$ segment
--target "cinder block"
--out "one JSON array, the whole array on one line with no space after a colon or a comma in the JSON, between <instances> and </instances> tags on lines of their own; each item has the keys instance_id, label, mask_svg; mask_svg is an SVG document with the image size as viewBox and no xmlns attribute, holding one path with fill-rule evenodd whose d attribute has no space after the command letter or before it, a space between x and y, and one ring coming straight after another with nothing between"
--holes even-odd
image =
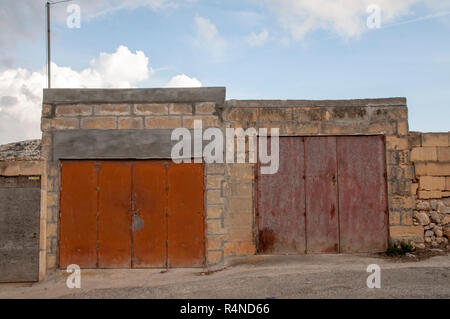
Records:
<instances>
[{"instance_id":1,"label":"cinder block","mask_svg":"<svg viewBox=\"0 0 450 319\"><path fill-rule=\"evenodd\" d=\"M423 162L418 162L414 164L415 174L417 176L422 176L427 175L427 163Z\"/></svg>"},{"instance_id":2,"label":"cinder block","mask_svg":"<svg viewBox=\"0 0 450 319\"><path fill-rule=\"evenodd\" d=\"M418 197L421 199L438 199L442 198L442 192L440 191L419 191L418 193Z\"/></svg>"},{"instance_id":3,"label":"cinder block","mask_svg":"<svg viewBox=\"0 0 450 319\"><path fill-rule=\"evenodd\" d=\"M47 146L51 145L52 141L52 135L49 133L45 133L45 131L42 135L42 137L41 141L42 145Z\"/></svg>"},{"instance_id":4,"label":"cinder block","mask_svg":"<svg viewBox=\"0 0 450 319\"><path fill-rule=\"evenodd\" d=\"M417 148L413 148L411 152L411 161L415 162L424 161L437 161L438 157L437 148L435 147L421 147Z\"/></svg>"},{"instance_id":5,"label":"cinder block","mask_svg":"<svg viewBox=\"0 0 450 319\"><path fill-rule=\"evenodd\" d=\"M400 225L400 212L398 211L391 211L389 214L389 225Z\"/></svg>"},{"instance_id":6,"label":"cinder block","mask_svg":"<svg viewBox=\"0 0 450 319\"><path fill-rule=\"evenodd\" d=\"M52 270L56 268L56 255L54 254L50 254L48 253L46 254L47 258L47 269Z\"/></svg>"},{"instance_id":7,"label":"cinder block","mask_svg":"<svg viewBox=\"0 0 450 319\"><path fill-rule=\"evenodd\" d=\"M47 205L50 206L54 206L54 207L58 206L59 198L58 192L47 192Z\"/></svg>"},{"instance_id":8,"label":"cinder block","mask_svg":"<svg viewBox=\"0 0 450 319\"><path fill-rule=\"evenodd\" d=\"M67 130L78 129L79 127L79 120L75 118L59 118L51 120L53 121L51 125L53 129L60 130Z\"/></svg>"},{"instance_id":9,"label":"cinder block","mask_svg":"<svg viewBox=\"0 0 450 319\"><path fill-rule=\"evenodd\" d=\"M207 262L210 266L219 264L223 262L223 251L208 251L207 254Z\"/></svg>"},{"instance_id":10,"label":"cinder block","mask_svg":"<svg viewBox=\"0 0 450 319\"><path fill-rule=\"evenodd\" d=\"M253 224L253 214L251 208L244 207L239 210L234 209L230 208L229 211L230 212L226 219L225 223L225 227L237 227L235 226L243 227L247 227L251 228ZM249 204L242 201L245 205L249 205ZM250 207L251 205L251 200L250 202Z\"/></svg>"},{"instance_id":11,"label":"cinder block","mask_svg":"<svg viewBox=\"0 0 450 319\"><path fill-rule=\"evenodd\" d=\"M167 115L168 113L168 105L166 104L138 104L134 105L134 111L135 115Z\"/></svg>"},{"instance_id":12,"label":"cinder block","mask_svg":"<svg viewBox=\"0 0 450 319\"><path fill-rule=\"evenodd\" d=\"M230 212L234 213L235 212L240 212L244 211L247 212L251 212L253 208L253 201L251 197L247 198L231 198L228 200Z\"/></svg>"},{"instance_id":13,"label":"cinder block","mask_svg":"<svg viewBox=\"0 0 450 319\"><path fill-rule=\"evenodd\" d=\"M207 201L208 205L213 204L220 204L224 203L224 199L221 195L221 191L219 190L207 190Z\"/></svg>"},{"instance_id":14,"label":"cinder block","mask_svg":"<svg viewBox=\"0 0 450 319\"><path fill-rule=\"evenodd\" d=\"M376 122L372 123L362 123L359 128L359 132L362 133L374 134L378 134L395 135L397 132L396 122Z\"/></svg>"},{"instance_id":15,"label":"cinder block","mask_svg":"<svg viewBox=\"0 0 450 319\"><path fill-rule=\"evenodd\" d=\"M388 149L403 150L407 150L409 149L409 145L408 140L406 137L398 138L400 137L390 136L386 136L386 148Z\"/></svg>"},{"instance_id":16,"label":"cinder block","mask_svg":"<svg viewBox=\"0 0 450 319\"><path fill-rule=\"evenodd\" d=\"M217 219L212 219L214 220L207 220L207 234L210 235L220 235L224 233L224 227L223 229L221 220Z\"/></svg>"},{"instance_id":17,"label":"cinder block","mask_svg":"<svg viewBox=\"0 0 450 319\"><path fill-rule=\"evenodd\" d=\"M450 162L448 163L428 163L427 166L427 170L430 175L435 176L450 176Z\"/></svg>"},{"instance_id":18,"label":"cinder block","mask_svg":"<svg viewBox=\"0 0 450 319\"><path fill-rule=\"evenodd\" d=\"M183 126L184 128L193 129L194 127L194 122L195 120L199 121L198 120L202 121L202 128L213 127L217 127L219 126L217 117L215 116L183 116Z\"/></svg>"},{"instance_id":19,"label":"cinder block","mask_svg":"<svg viewBox=\"0 0 450 319\"><path fill-rule=\"evenodd\" d=\"M292 113L293 111L293 120L299 122L325 121L329 121L332 116L331 113L328 109L315 107L294 107Z\"/></svg>"},{"instance_id":20,"label":"cinder block","mask_svg":"<svg viewBox=\"0 0 450 319\"><path fill-rule=\"evenodd\" d=\"M437 190L441 191L445 189L445 181L446 181L445 177L425 176L421 176L419 179L419 184L420 190L424 190L433 191Z\"/></svg>"},{"instance_id":21,"label":"cinder block","mask_svg":"<svg viewBox=\"0 0 450 319\"><path fill-rule=\"evenodd\" d=\"M293 117L291 108L267 108L263 107L265 108L260 108L258 112L258 121L262 123L271 122L278 122L291 121Z\"/></svg>"},{"instance_id":22,"label":"cinder block","mask_svg":"<svg viewBox=\"0 0 450 319\"><path fill-rule=\"evenodd\" d=\"M224 244L224 255L227 256L241 256L254 255L255 253L255 246L253 243L239 242L228 242Z\"/></svg>"},{"instance_id":23,"label":"cinder block","mask_svg":"<svg viewBox=\"0 0 450 319\"><path fill-rule=\"evenodd\" d=\"M413 225L413 221L412 219L413 213L412 215L412 210L408 211L405 211L401 212L401 225L408 226L409 226Z\"/></svg>"},{"instance_id":24,"label":"cinder block","mask_svg":"<svg viewBox=\"0 0 450 319\"><path fill-rule=\"evenodd\" d=\"M146 117L145 120L145 126L146 128L163 129L176 128L181 127L181 117L175 116L154 116L150 117Z\"/></svg>"},{"instance_id":25,"label":"cinder block","mask_svg":"<svg viewBox=\"0 0 450 319\"><path fill-rule=\"evenodd\" d=\"M335 107L332 112L332 115L333 119L339 119L337 120L344 119L353 120L357 119L361 120L365 118L367 113L367 112L366 108L356 106L342 106L338 107Z\"/></svg>"},{"instance_id":26,"label":"cinder block","mask_svg":"<svg viewBox=\"0 0 450 319\"><path fill-rule=\"evenodd\" d=\"M226 120L241 122L256 122L258 119L258 108L233 108L228 114L224 114Z\"/></svg>"},{"instance_id":27,"label":"cinder block","mask_svg":"<svg viewBox=\"0 0 450 319\"><path fill-rule=\"evenodd\" d=\"M223 175L225 172L225 164L207 164L207 173L208 175L211 174Z\"/></svg>"},{"instance_id":28,"label":"cinder block","mask_svg":"<svg viewBox=\"0 0 450 319\"><path fill-rule=\"evenodd\" d=\"M207 239L207 249L208 251L213 250L222 250L223 248L224 237L222 236L208 236Z\"/></svg>"},{"instance_id":29,"label":"cinder block","mask_svg":"<svg viewBox=\"0 0 450 319\"><path fill-rule=\"evenodd\" d=\"M449 145L449 135L446 133L426 133L422 134L422 146L427 147L448 147Z\"/></svg>"},{"instance_id":30,"label":"cinder block","mask_svg":"<svg viewBox=\"0 0 450 319\"><path fill-rule=\"evenodd\" d=\"M220 204L219 205L215 204L217 205L208 205L207 208L207 218L210 219L218 219L222 218L222 216L224 209L224 205Z\"/></svg>"},{"instance_id":31,"label":"cinder block","mask_svg":"<svg viewBox=\"0 0 450 319\"><path fill-rule=\"evenodd\" d=\"M253 193L253 185L250 183L231 183L229 186L230 191L230 195L234 197L251 197Z\"/></svg>"},{"instance_id":32,"label":"cinder block","mask_svg":"<svg viewBox=\"0 0 450 319\"><path fill-rule=\"evenodd\" d=\"M210 189L220 189L221 187L222 182L224 181L224 177L220 175L207 175L207 188Z\"/></svg>"},{"instance_id":33,"label":"cinder block","mask_svg":"<svg viewBox=\"0 0 450 319\"><path fill-rule=\"evenodd\" d=\"M388 186L389 196L410 196L411 188L411 184L412 184L411 180L404 179L400 180L393 179L395 180L389 180L388 182Z\"/></svg>"},{"instance_id":34,"label":"cinder block","mask_svg":"<svg viewBox=\"0 0 450 319\"><path fill-rule=\"evenodd\" d=\"M441 162L450 162L450 147L438 147L437 152L438 161Z\"/></svg>"},{"instance_id":35,"label":"cinder block","mask_svg":"<svg viewBox=\"0 0 450 319\"><path fill-rule=\"evenodd\" d=\"M104 116L107 115L113 115L118 116L129 115L130 113L130 105L118 104L105 104L103 105L96 105L94 109L95 116L96 115Z\"/></svg>"},{"instance_id":36,"label":"cinder block","mask_svg":"<svg viewBox=\"0 0 450 319\"><path fill-rule=\"evenodd\" d=\"M46 132L51 130L52 119L46 118L42 118L41 121L41 130L42 132Z\"/></svg>"},{"instance_id":37,"label":"cinder block","mask_svg":"<svg viewBox=\"0 0 450 319\"><path fill-rule=\"evenodd\" d=\"M227 229L227 234L228 238L234 240L234 241L251 242L253 241L253 227L249 226L243 227L237 226L233 226L235 227L228 226Z\"/></svg>"},{"instance_id":38,"label":"cinder block","mask_svg":"<svg viewBox=\"0 0 450 319\"><path fill-rule=\"evenodd\" d=\"M81 128L84 129L101 129L99 130L108 129L116 129L117 127L117 121L116 117L92 117L88 118L83 118L81 121Z\"/></svg>"},{"instance_id":39,"label":"cinder block","mask_svg":"<svg viewBox=\"0 0 450 319\"><path fill-rule=\"evenodd\" d=\"M339 135L348 134L353 134L357 133L358 129L358 124L355 122L344 123L328 122L323 122L321 123L320 132L322 134L335 134Z\"/></svg>"},{"instance_id":40,"label":"cinder block","mask_svg":"<svg viewBox=\"0 0 450 319\"><path fill-rule=\"evenodd\" d=\"M415 163L415 172L416 176L421 176L425 175L432 176L450 176L450 162L448 163L428 163L422 162L424 163L418 162L420 163Z\"/></svg>"},{"instance_id":41,"label":"cinder block","mask_svg":"<svg viewBox=\"0 0 450 319\"><path fill-rule=\"evenodd\" d=\"M193 113L193 108L192 104L170 104L169 107L169 114L178 115L184 114L185 115L192 115Z\"/></svg>"},{"instance_id":42,"label":"cinder block","mask_svg":"<svg viewBox=\"0 0 450 319\"><path fill-rule=\"evenodd\" d=\"M125 117L123 118L119 118L119 129L143 129L144 125L143 123L143 119L140 117Z\"/></svg>"},{"instance_id":43,"label":"cinder block","mask_svg":"<svg viewBox=\"0 0 450 319\"><path fill-rule=\"evenodd\" d=\"M50 117L52 114L52 105L48 104L43 104L42 107L41 113L42 117Z\"/></svg>"},{"instance_id":44,"label":"cinder block","mask_svg":"<svg viewBox=\"0 0 450 319\"><path fill-rule=\"evenodd\" d=\"M414 197L410 196L393 196L390 200L390 208L393 209L400 210L411 209L415 208L415 201Z\"/></svg>"},{"instance_id":45,"label":"cinder block","mask_svg":"<svg viewBox=\"0 0 450 319\"><path fill-rule=\"evenodd\" d=\"M421 147L421 134L423 133L417 132L409 132L408 138L409 140L409 144L411 148L417 147Z\"/></svg>"},{"instance_id":46,"label":"cinder block","mask_svg":"<svg viewBox=\"0 0 450 319\"><path fill-rule=\"evenodd\" d=\"M213 114L215 111L215 103L209 102L205 102L201 103L196 103L195 106L195 114Z\"/></svg>"},{"instance_id":47,"label":"cinder block","mask_svg":"<svg viewBox=\"0 0 450 319\"><path fill-rule=\"evenodd\" d=\"M397 122L397 134L401 136L409 135L408 134L409 130L408 121L402 120Z\"/></svg>"},{"instance_id":48,"label":"cinder block","mask_svg":"<svg viewBox=\"0 0 450 319\"><path fill-rule=\"evenodd\" d=\"M285 123L280 125L280 133L286 135L307 135L318 134L320 130L320 123L316 122L317 123Z\"/></svg>"},{"instance_id":49,"label":"cinder block","mask_svg":"<svg viewBox=\"0 0 450 319\"><path fill-rule=\"evenodd\" d=\"M82 105L76 104L78 105L61 105L56 107L55 113L56 117L67 117L84 116L88 116L92 115L92 107L88 105Z\"/></svg>"},{"instance_id":50,"label":"cinder block","mask_svg":"<svg viewBox=\"0 0 450 319\"><path fill-rule=\"evenodd\" d=\"M391 226L389 229L391 239L396 240L412 240L416 242L423 242L424 233L423 228L422 226Z\"/></svg>"},{"instance_id":51,"label":"cinder block","mask_svg":"<svg viewBox=\"0 0 450 319\"><path fill-rule=\"evenodd\" d=\"M57 223L48 223L46 227L46 232L47 238L50 237L57 237Z\"/></svg>"},{"instance_id":52,"label":"cinder block","mask_svg":"<svg viewBox=\"0 0 450 319\"><path fill-rule=\"evenodd\" d=\"M254 177L255 171L253 166L246 164L232 164L227 166L229 167L228 171L230 178L237 180L249 179L253 179Z\"/></svg>"}]
</instances>

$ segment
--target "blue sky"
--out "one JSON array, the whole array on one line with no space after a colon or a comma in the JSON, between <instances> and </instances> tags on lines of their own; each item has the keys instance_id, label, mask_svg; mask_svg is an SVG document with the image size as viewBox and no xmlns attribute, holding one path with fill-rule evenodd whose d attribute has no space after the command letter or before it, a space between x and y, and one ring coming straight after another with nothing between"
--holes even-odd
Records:
<instances>
[{"instance_id":1,"label":"blue sky","mask_svg":"<svg viewBox=\"0 0 450 319\"><path fill-rule=\"evenodd\" d=\"M418 0L374 1L358 0L229 0L225 1L187 0L105 0L85 1L72 1L81 7L81 28L69 29L66 24L68 4L62 3L53 8L52 62L58 66L70 68L77 80L68 84L64 79L69 69L61 71L55 86L150 87L179 86L185 84L208 86L227 86L227 99L344 99L406 96L408 100L411 130L428 131L450 131L450 0ZM44 1L32 0L18 0L18 6L11 1L1 0L2 10L9 6L8 10L27 21L26 26L6 21L2 27L0 39L0 81L6 77L5 72L23 69L29 73L20 75L21 87L33 84L34 92L39 91L39 80L45 86L45 58ZM4 84L2 88L0 83L0 96L7 96L0 105L0 143L38 136L38 94L33 98L19 96L15 99L29 104L26 110L34 115L24 114L6 103L23 92ZM366 12L367 4L378 4L381 11L381 29L369 29L365 23L370 13ZM82 69L100 73L99 80L85 80ZM178 74L186 76L181 83L172 81ZM115 56L120 46L127 48L122 55ZM38 72L41 77L31 81L33 72ZM110 63L120 64L123 69L112 68ZM126 82L118 81L124 71ZM137 51L142 51L138 58Z\"/></svg>"}]
</instances>

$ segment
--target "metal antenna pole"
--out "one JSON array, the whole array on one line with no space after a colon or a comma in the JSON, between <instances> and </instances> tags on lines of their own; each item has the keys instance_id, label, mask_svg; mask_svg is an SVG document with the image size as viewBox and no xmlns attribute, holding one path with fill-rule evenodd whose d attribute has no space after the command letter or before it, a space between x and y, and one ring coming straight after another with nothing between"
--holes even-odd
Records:
<instances>
[{"instance_id":1,"label":"metal antenna pole","mask_svg":"<svg viewBox=\"0 0 450 319\"><path fill-rule=\"evenodd\" d=\"M46 3L47 15L47 57L48 81L48 87L50 90L51 86L51 54L50 35L50 2L48 2Z\"/></svg>"}]
</instances>

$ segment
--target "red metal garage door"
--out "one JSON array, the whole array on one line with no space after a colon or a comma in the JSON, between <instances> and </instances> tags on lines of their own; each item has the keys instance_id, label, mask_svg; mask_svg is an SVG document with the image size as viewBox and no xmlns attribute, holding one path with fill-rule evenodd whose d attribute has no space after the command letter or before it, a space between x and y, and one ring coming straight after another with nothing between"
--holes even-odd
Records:
<instances>
[{"instance_id":1,"label":"red metal garage door","mask_svg":"<svg viewBox=\"0 0 450 319\"><path fill-rule=\"evenodd\" d=\"M271 254L274 253L304 253L306 249L305 226L305 192L304 169L304 139L293 137L283 137L280 142L279 155L279 169L277 174L267 175L260 175L258 179L257 206L258 214L259 236L258 250L263 253ZM270 140L266 145L271 145Z\"/></svg>"},{"instance_id":2,"label":"red metal garage door","mask_svg":"<svg viewBox=\"0 0 450 319\"><path fill-rule=\"evenodd\" d=\"M339 202L340 236L340 245L342 253L361 252L372 252L383 251L387 249L388 226L388 217L386 193L384 145L382 136L369 136L351 137L342 137L338 139Z\"/></svg>"},{"instance_id":3,"label":"red metal garage door","mask_svg":"<svg viewBox=\"0 0 450 319\"><path fill-rule=\"evenodd\" d=\"M117 161L87 162L63 161L62 166L62 174L60 232L60 267L64 268L71 264L77 264L82 268L119 268L180 267L194 267L203 265L205 260L203 192L203 164L182 164L178 165L168 161L141 161L133 162Z\"/></svg>"},{"instance_id":4,"label":"red metal garage door","mask_svg":"<svg viewBox=\"0 0 450 319\"><path fill-rule=\"evenodd\" d=\"M277 174L258 176L257 189L257 207L259 234L258 252L263 253L317 253L383 251L387 245L387 211L383 136L366 136L340 137L329 136L327 137L280 137L280 166Z\"/></svg>"},{"instance_id":5,"label":"red metal garage door","mask_svg":"<svg viewBox=\"0 0 450 319\"><path fill-rule=\"evenodd\" d=\"M305 139L305 154L306 218L307 248L307 252L311 253L328 252L339 252L339 238L337 204L337 174L336 151L336 137L309 137Z\"/></svg>"}]
</instances>

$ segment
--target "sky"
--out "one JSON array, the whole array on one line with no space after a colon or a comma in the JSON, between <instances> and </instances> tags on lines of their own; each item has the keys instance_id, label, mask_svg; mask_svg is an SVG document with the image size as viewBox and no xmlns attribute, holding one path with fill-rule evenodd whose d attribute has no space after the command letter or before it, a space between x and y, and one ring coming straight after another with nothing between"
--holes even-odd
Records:
<instances>
[{"instance_id":1,"label":"sky","mask_svg":"<svg viewBox=\"0 0 450 319\"><path fill-rule=\"evenodd\" d=\"M121 88L226 86L228 99L338 99L407 97L411 130L428 132L450 131L450 0L76 0L52 5L52 83L54 88ZM41 137L40 118L43 89L46 85L46 53L45 0L0 0L0 144Z\"/></svg>"}]
</instances>

